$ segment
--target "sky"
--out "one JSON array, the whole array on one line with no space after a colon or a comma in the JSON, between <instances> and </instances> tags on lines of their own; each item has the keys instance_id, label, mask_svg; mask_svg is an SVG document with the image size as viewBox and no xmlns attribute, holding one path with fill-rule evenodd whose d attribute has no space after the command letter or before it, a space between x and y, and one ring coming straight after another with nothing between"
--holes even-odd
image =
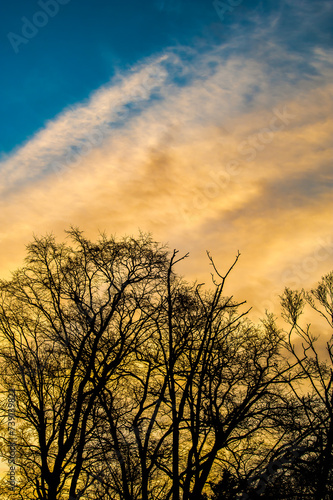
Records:
<instances>
[{"instance_id":1,"label":"sky","mask_svg":"<svg viewBox=\"0 0 333 500\"><path fill-rule=\"evenodd\" d=\"M22 265L27 245L34 237L52 233L62 242L70 225L79 227L93 240L100 233L137 236L140 231L151 232L154 239L191 255L178 269L188 280L210 283L209 250L222 274L230 267L238 250L242 254L226 285L226 293L253 307L252 314L259 319L267 309L275 312L284 287L312 287L325 274L333 269L332 199L333 65L332 40L333 3L329 0L297 0L267 1L153 0L120 2L101 0L14 0L2 3L0 14L0 56L2 60L0 110L0 277L8 279L11 271Z\"/></svg>"}]
</instances>

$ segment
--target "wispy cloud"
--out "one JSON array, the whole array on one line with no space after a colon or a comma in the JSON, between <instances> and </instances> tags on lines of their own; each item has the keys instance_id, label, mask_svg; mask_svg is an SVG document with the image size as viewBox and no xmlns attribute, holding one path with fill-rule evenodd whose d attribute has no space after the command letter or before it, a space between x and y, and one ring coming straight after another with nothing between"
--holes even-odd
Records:
<instances>
[{"instance_id":1,"label":"wispy cloud","mask_svg":"<svg viewBox=\"0 0 333 500\"><path fill-rule=\"evenodd\" d=\"M0 192L2 196L11 191L16 187L36 178L42 174L65 168L92 149L101 145L117 124L122 124L124 120L129 114L129 105L134 106L148 100L156 87L160 87L165 81L167 73L161 64L166 57L162 56L147 62L134 68L125 76L118 75L110 85L98 89L87 101L65 111L54 120L50 122L26 144L0 163Z\"/></svg>"},{"instance_id":2,"label":"wispy cloud","mask_svg":"<svg viewBox=\"0 0 333 500\"><path fill-rule=\"evenodd\" d=\"M248 57L235 54L227 44L204 51L185 48L170 49L156 58L145 61L97 91L85 102L66 110L0 164L2 200L0 204L2 272L16 262L33 231L41 233L51 230L59 234L71 224L77 224L93 235L98 229L121 233L135 233L139 227L154 232L154 237L193 252L193 264L184 264L198 277L205 248L209 248L222 264L240 249L244 258L235 274L237 288L262 306L286 280L286 274L298 260L303 262L313 256L321 238L329 238L330 211L328 207L331 177L329 166L333 124L331 104L332 58L324 49L316 49L308 54L308 62L315 70L310 78L298 71L303 56L287 53L272 41L271 47ZM304 271L304 281L314 281L329 263L328 259L319 259L311 272ZM282 73L286 57L295 59L295 72Z\"/></svg>"}]
</instances>

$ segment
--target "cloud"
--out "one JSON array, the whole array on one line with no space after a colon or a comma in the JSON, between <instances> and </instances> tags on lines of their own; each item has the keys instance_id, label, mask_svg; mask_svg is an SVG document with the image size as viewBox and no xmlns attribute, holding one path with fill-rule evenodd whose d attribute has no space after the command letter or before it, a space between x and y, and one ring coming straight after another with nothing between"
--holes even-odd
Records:
<instances>
[{"instance_id":1,"label":"cloud","mask_svg":"<svg viewBox=\"0 0 333 500\"><path fill-rule=\"evenodd\" d=\"M43 233L53 231L62 238L64 230L71 224L78 225L94 238L98 230L121 234L136 233L138 229L152 231L155 238L193 254L184 265L184 273L202 280L208 271L204 251L209 248L222 268L230 264L238 248L243 254L234 274L234 290L257 305L257 313L262 313L267 303L273 304L277 289L281 290L286 282L303 285L315 282L330 264L329 223L331 217L329 187L331 176L329 166L333 125L331 104L332 58L324 49L315 49L308 56L308 64L316 70L310 78L297 72L303 56L286 53L272 42L270 49L248 56L232 53L225 44L205 51L185 48L171 49L138 65L96 92L85 102L66 110L1 163L0 241L2 257L1 275L18 263L33 232ZM280 73L278 62L287 59L296 59L295 72ZM328 241L325 260L319 248L323 240Z\"/></svg>"},{"instance_id":2,"label":"cloud","mask_svg":"<svg viewBox=\"0 0 333 500\"><path fill-rule=\"evenodd\" d=\"M0 194L3 196L17 187L37 178L42 174L68 167L77 158L103 142L114 126L122 122L129 113L127 106L137 104L149 99L152 92L156 86L160 86L164 81L167 74L161 65L165 57L161 56L146 62L144 66L138 64L126 77L117 75L111 85L102 87L92 94L88 102L66 110L54 120L50 122L29 141L6 159L0 163Z\"/></svg>"}]
</instances>

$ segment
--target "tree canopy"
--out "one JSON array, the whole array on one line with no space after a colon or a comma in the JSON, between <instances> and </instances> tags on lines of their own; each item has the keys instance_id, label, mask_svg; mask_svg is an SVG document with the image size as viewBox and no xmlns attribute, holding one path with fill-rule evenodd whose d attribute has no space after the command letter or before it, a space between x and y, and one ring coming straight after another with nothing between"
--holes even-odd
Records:
<instances>
[{"instance_id":1,"label":"tree canopy","mask_svg":"<svg viewBox=\"0 0 333 500\"><path fill-rule=\"evenodd\" d=\"M4 458L9 461L14 447L15 459L11 460L14 482L7 477L2 480L0 493L11 499L46 500L85 499L118 500L258 498L329 498L332 491L333 402L332 341L326 344L327 357L322 359L310 326L299 326L300 314L307 303L332 326L333 273L327 275L312 292L285 290L282 299L285 320L290 323L289 331L280 330L270 313L257 325L248 320L246 304L224 294L224 286L240 255L222 272L208 253L212 269L212 285L208 290L198 283L188 283L176 273L177 264L186 257L157 243L148 235L118 239L102 235L97 242L89 241L78 228L68 231L69 243L57 243L53 236L37 237L28 247L24 266L15 272L10 280L0 282L0 310L2 417L1 438ZM15 406L15 430L9 424L9 400ZM294 347L295 335L302 338L302 353Z\"/></svg>"}]
</instances>

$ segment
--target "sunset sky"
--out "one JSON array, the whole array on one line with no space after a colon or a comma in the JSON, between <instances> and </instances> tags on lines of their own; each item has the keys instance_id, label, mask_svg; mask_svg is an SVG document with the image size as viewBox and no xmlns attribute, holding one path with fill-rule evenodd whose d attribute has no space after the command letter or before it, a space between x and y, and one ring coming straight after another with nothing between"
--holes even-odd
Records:
<instances>
[{"instance_id":1,"label":"sunset sky","mask_svg":"<svg viewBox=\"0 0 333 500\"><path fill-rule=\"evenodd\" d=\"M204 0L151 0L118 2L111 0L15 0L2 4L0 20L2 68L1 72L0 199L0 277L5 278L24 261L25 247L35 236L53 232L61 242L70 225L78 226L94 239L100 231L119 236L137 235L139 230L152 233L155 239L191 255L179 270L190 280L210 281L210 270L205 252L209 249L222 273L228 268L239 249L241 257L227 285L226 292L254 307L253 315L261 316L267 308L273 310L284 287L310 287L333 268L332 165L333 109L332 0L297 0L267 1L231 0L227 3Z\"/></svg>"}]
</instances>

